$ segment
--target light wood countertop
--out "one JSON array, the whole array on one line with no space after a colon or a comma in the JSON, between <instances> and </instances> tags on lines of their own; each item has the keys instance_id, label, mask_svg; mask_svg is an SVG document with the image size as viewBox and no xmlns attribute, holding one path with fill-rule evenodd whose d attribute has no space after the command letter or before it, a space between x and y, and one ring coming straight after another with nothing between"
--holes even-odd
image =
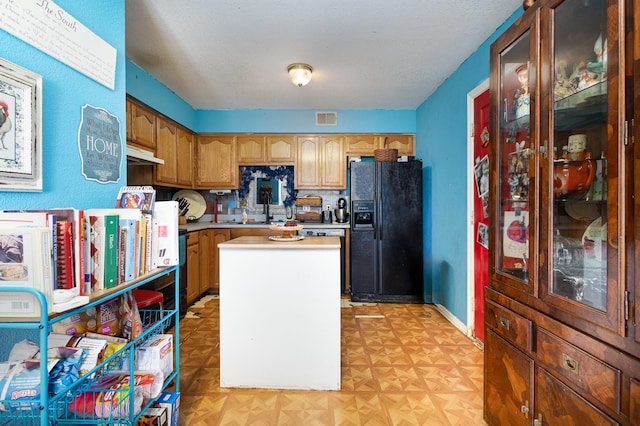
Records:
<instances>
[{"instance_id":1,"label":"light wood countertop","mask_svg":"<svg viewBox=\"0 0 640 426\"><path fill-rule=\"evenodd\" d=\"M219 249L243 249L247 248L256 249L340 249L340 239L337 237L315 237L309 236L297 241L273 241L265 236L243 236L218 244Z\"/></svg>"}]
</instances>

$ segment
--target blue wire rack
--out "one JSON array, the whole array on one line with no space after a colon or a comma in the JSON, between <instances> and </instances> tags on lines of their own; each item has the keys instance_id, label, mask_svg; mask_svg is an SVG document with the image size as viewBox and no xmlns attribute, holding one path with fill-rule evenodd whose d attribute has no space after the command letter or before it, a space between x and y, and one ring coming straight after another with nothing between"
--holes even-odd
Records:
<instances>
[{"instance_id":1,"label":"blue wire rack","mask_svg":"<svg viewBox=\"0 0 640 426\"><path fill-rule=\"evenodd\" d=\"M50 396L48 392L48 373L46 357L40 357L39 380L40 392L38 397L14 399L0 399L0 425L18 424L22 425L91 424L117 424L134 425L142 414L154 401L149 399L139 410L130 411L129 407L136 407L144 396L134 385L129 389L107 391L106 397L118 403L109 404L108 409L102 410L78 406L78 401L83 401L88 405L89 398L105 391L95 389L96 385L109 371L122 370L129 372L129 383L134 383L135 350L153 337L164 332L174 324L173 335L174 371L165 379L161 389L167 388L171 383L175 383L175 392L179 391L179 265L157 269L134 280L105 291L100 292L99 296L92 296L89 303L60 314L48 314L47 301L43 293L36 289L11 286L0 287L0 295L4 292L20 292L32 294L40 305L40 318L16 322L1 320L0 328L23 329L38 330L39 336L40 354L46 354L48 347L48 336L52 324L62 321L89 308L94 307L167 274L174 273L175 307L168 310L140 310L143 332L62 391Z\"/></svg>"}]
</instances>

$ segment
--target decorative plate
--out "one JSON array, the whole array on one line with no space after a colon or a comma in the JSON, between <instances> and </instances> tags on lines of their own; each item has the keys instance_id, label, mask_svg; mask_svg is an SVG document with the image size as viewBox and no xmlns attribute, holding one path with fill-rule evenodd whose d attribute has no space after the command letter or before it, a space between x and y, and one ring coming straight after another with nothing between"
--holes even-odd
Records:
<instances>
[{"instance_id":1,"label":"decorative plate","mask_svg":"<svg viewBox=\"0 0 640 426\"><path fill-rule=\"evenodd\" d=\"M197 219L201 218L204 214L206 210L206 202L203 196L199 193L195 191L191 190L180 190L173 195L172 200L183 199L188 202L188 207L184 215L186 217L189 219L193 218Z\"/></svg>"},{"instance_id":2,"label":"decorative plate","mask_svg":"<svg viewBox=\"0 0 640 426\"><path fill-rule=\"evenodd\" d=\"M288 237L276 236L269 236L268 239L273 241L282 242L289 242L298 241L304 239L304 236L300 235L297 235Z\"/></svg>"},{"instance_id":3,"label":"decorative plate","mask_svg":"<svg viewBox=\"0 0 640 426\"><path fill-rule=\"evenodd\" d=\"M586 229L582 238L582 242L585 252L585 261L591 259L597 261L599 263L602 259L606 259L607 228L606 223L602 224L602 218L598 216Z\"/></svg>"}]
</instances>

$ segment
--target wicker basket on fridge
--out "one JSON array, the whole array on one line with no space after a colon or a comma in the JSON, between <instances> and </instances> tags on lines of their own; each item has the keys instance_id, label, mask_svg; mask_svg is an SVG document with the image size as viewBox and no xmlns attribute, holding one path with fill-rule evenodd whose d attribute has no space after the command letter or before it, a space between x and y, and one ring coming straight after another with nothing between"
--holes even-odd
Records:
<instances>
[{"instance_id":1,"label":"wicker basket on fridge","mask_svg":"<svg viewBox=\"0 0 640 426\"><path fill-rule=\"evenodd\" d=\"M388 137L385 137L383 148L374 150L374 158L376 162L396 162L398 155L398 149L388 148Z\"/></svg>"}]
</instances>

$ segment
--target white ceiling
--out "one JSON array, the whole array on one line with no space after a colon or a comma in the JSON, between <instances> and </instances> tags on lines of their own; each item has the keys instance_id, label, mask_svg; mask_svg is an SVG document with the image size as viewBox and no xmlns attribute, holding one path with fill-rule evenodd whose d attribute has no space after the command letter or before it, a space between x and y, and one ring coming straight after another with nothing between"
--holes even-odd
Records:
<instances>
[{"instance_id":1,"label":"white ceiling","mask_svg":"<svg viewBox=\"0 0 640 426\"><path fill-rule=\"evenodd\" d=\"M126 56L196 109L306 109L325 110L348 109L415 109L522 4L521 0L187 0L126 0ZM312 81L305 87L296 87L288 79L286 68L292 62L306 62L314 68Z\"/></svg>"}]
</instances>

